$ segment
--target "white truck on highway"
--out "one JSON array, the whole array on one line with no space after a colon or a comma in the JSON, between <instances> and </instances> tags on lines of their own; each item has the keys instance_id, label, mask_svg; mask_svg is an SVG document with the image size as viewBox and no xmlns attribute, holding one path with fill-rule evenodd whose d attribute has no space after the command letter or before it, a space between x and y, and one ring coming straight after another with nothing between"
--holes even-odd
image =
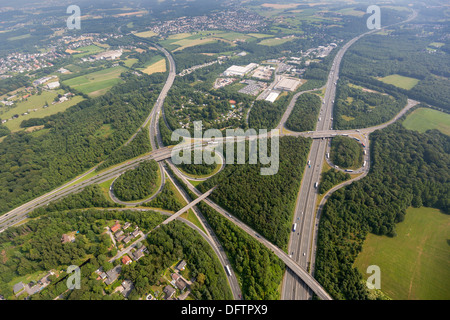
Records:
<instances>
[{"instance_id":1,"label":"white truck on highway","mask_svg":"<svg viewBox=\"0 0 450 320\"><path fill-rule=\"evenodd\" d=\"M296 231L297 223L294 223L293 226L293 232L295 232Z\"/></svg>"},{"instance_id":2,"label":"white truck on highway","mask_svg":"<svg viewBox=\"0 0 450 320\"><path fill-rule=\"evenodd\" d=\"M225 267L226 273L227 271L228 276L231 276L231 272L228 265L226 265Z\"/></svg>"}]
</instances>

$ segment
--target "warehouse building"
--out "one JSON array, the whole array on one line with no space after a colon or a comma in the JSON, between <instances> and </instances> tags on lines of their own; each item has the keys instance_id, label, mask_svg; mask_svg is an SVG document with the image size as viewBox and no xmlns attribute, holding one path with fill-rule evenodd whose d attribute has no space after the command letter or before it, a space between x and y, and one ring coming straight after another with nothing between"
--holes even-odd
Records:
<instances>
[{"instance_id":1,"label":"warehouse building","mask_svg":"<svg viewBox=\"0 0 450 320\"><path fill-rule=\"evenodd\" d=\"M239 76L241 77L245 75L249 72L258 67L258 64L254 63L251 63L246 66L245 67L241 66L232 65L232 66L225 70L223 74L226 76Z\"/></svg>"},{"instance_id":2,"label":"warehouse building","mask_svg":"<svg viewBox=\"0 0 450 320\"><path fill-rule=\"evenodd\" d=\"M284 78L278 82L274 88L279 90L290 91L295 91L298 86L299 86L301 82L299 79L289 78Z\"/></svg>"}]
</instances>

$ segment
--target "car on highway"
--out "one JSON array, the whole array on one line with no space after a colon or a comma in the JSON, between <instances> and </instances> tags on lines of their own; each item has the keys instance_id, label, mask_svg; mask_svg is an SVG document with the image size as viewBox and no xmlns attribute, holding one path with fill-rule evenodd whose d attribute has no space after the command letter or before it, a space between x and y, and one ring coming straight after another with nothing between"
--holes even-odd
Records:
<instances>
[{"instance_id":1,"label":"car on highway","mask_svg":"<svg viewBox=\"0 0 450 320\"><path fill-rule=\"evenodd\" d=\"M303 255L304 256L307 254L304 252Z\"/></svg>"}]
</instances>

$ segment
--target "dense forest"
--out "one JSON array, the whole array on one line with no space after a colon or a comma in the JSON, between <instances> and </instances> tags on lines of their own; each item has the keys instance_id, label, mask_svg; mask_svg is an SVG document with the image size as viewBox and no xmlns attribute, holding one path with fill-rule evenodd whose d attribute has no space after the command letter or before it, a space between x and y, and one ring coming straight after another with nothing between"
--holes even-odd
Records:
<instances>
[{"instance_id":1,"label":"dense forest","mask_svg":"<svg viewBox=\"0 0 450 320\"><path fill-rule=\"evenodd\" d=\"M391 119L406 106L407 100L404 95L397 93L393 93L393 96L372 92L364 91L360 88L350 86L347 81L339 81L336 93L336 103L333 110L334 116L335 129L352 129L369 127L387 122Z\"/></svg>"},{"instance_id":2,"label":"dense forest","mask_svg":"<svg viewBox=\"0 0 450 320\"><path fill-rule=\"evenodd\" d=\"M114 87L107 93L100 97L83 101L65 111L45 118L45 132L38 135L34 133L20 132L8 135L0 144L0 213L3 213L58 186L99 163L130 138L144 121L159 93L159 84L164 81L164 77L158 74L138 77L124 74L126 82Z\"/></svg>"},{"instance_id":3,"label":"dense forest","mask_svg":"<svg viewBox=\"0 0 450 320\"><path fill-rule=\"evenodd\" d=\"M233 269L236 273L240 284L244 300L272 300L281 298L278 290L283 277L284 263L279 259L269 250L242 230L216 212L209 206L201 202L198 206L221 243L232 265Z\"/></svg>"},{"instance_id":4,"label":"dense forest","mask_svg":"<svg viewBox=\"0 0 450 320\"><path fill-rule=\"evenodd\" d=\"M207 175L211 174L215 169L218 165L217 163L207 164L206 164L203 160L201 164L194 164L195 159L194 156L195 150L192 150L191 153L191 158L190 158L192 163L180 163L178 166L181 170L189 174L198 176ZM185 151L181 151L179 156L183 158L183 152ZM215 152L212 152L211 155L213 157L215 156Z\"/></svg>"},{"instance_id":5,"label":"dense forest","mask_svg":"<svg viewBox=\"0 0 450 320\"><path fill-rule=\"evenodd\" d=\"M337 170L333 168L331 168L331 169L321 174L321 180L319 186L319 194L323 194L334 186L342 182L350 179L351 177L349 173L345 173Z\"/></svg>"},{"instance_id":6,"label":"dense forest","mask_svg":"<svg viewBox=\"0 0 450 320\"><path fill-rule=\"evenodd\" d=\"M141 162L137 168L132 170L127 171L114 181L113 186L113 192L120 200L125 201L142 200L154 193L158 187L157 183L159 174L159 166L155 160Z\"/></svg>"},{"instance_id":7,"label":"dense forest","mask_svg":"<svg viewBox=\"0 0 450 320\"><path fill-rule=\"evenodd\" d=\"M318 117L321 105L321 99L317 95L305 93L299 96L289 117L287 120L285 125L287 129L298 132L311 131L315 130L315 126L317 122Z\"/></svg>"},{"instance_id":8,"label":"dense forest","mask_svg":"<svg viewBox=\"0 0 450 320\"><path fill-rule=\"evenodd\" d=\"M232 295L226 277L225 272L212 248L197 232L181 222L174 221L167 225L164 225L150 233L147 238L148 248L148 253L136 263L131 264L123 267L123 277L132 280L135 285L135 289L131 293L129 299L136 299L148 293L151 286L157 283L165 269L182 259L186 261L190 274L195 280L191 288L191 293L196 299L203 300L225 300L232 299Z\"/></svg>"},{"instance_id":9,"label":"dense forest","mask_svg":"<svg viewBox=\"0 0 450 320\"><path fill-rule=\"evenodd\" d=\"M172 141L171 136L172 138L172 132L167 126L165 122L163 117L160 117L159 122L159 127L162 141L164 145L164 146L168 146L177 144L179 141ZM182 138L180 138L180 140L181 142Z\"/></svg>"},{"instance_id":10,"label":"dense forest","mask_svg":"<svg viewBox=\"0 0 450 320\"><path fill-rule=\"evenodd\" d=\"M288 94L281 94L274 103L268 101L262 100L255 100L248 119L248 127L255 129L265 129L269 130L274 128L278 125L285 110L289 102L292 97L292 93Z\"/></svg>"},{"instance_id":11,"label":"dense forest","mask_svg":"<svg viewBox=\"0 0 450 320\"><path fill-rule=\"evenodd\" d=\"M247 159L245 164L227 165L221 172L202 183L197 187L200 191L204 192L216 185L220 185L211 195L212 200L233 214L241 220L259 232L266 238L281 248L285 249L287 245L296 197L299 189L303 171L306 164L311 140L299 137L282 137L279 141L279 171L273 175L260 175L261 164L249 164ZM248 143L245 151L248 158ZM270 151L270 140L267 145Z\"/></svg>"},{"instance_id":12,"label":"dense forest","mask_svg":"<svg viewBox=\"0 0 450 320\"><path fill-rule=\"evenodd\" d=\"M176 190L170 181L166 179L166 182L161 192L152 200L141 205L144 206L164 209L176 212L184 207L176 197L175 194Z\"/></svg>"},{"instance_id":13,"label":"dense forest","mask_svg":"<svg viewBox=\"0 0 450 320\"><path fill-rule=\"evenodd\" d=\"M10 132L9 128L5 127L7 126L1 125L0 126L0 137L2 137L8 135Z\"/></svg>"},{"instance_id":14,"label":"dense forest","mask_svg":"<svg viewBox=\"0 0 450 320\"><path fill-rule=\"evenodd\" d=\"M330 158L333 164L337 165L343 168L358 168L362 166L363 162L363 150L361 144L352 138L343 136L337 136L331 139L331 143Z\"/></svg>"},{"instance_id":15,"label":"dense forest","mask_svg":"<svg viewBox=\"0 0 450 320\"><path fill-rule=\"evenodd\" d=\"M105 161L98 166L96 170L99 171L103 169L107 168L115 164L120 163L138 156L150 151L151 151L151 145L149 136L148 132L145 128L141 128L134 138L129 144L121 146L120 148L112 152Z\"/></svg>"},{"instance_id":16,"label":"dense forest","mask_svg":"<svg viewBox=\"0 0 450 320\"><path fill-rule=\"evenodd\" d=\"M30 80L27 76L23 75L18 75L16 76L4 79L0 79L0 96L1 96L22 87L31 85L30 84Z\"/></svg>"},{"instance_id":17,"label":"dense forest","mask_svg":"<svg viewBox=\"0 0 450 320\"><path fill-rule=\"evenodd\" d=\"M344 57L341 69L341 78L355 81L364 86L373 86L374 90L386 92L392 94L396 92L404 94L411 98L442 108L449 110L450 100L450 93L447 89L450 85L450 55L444 52L445 46L433 52L427 49L430 43L442 41L446 34L446 30L438 28L433 24L421 25L423 29L423 36L418 36L417 29L412 26L408 28L395 27L389 35L370 35L361 39L350 48ZM381 82L377 77L383 77L394 74L410 77L419 80L418 84L408 90Z\"/></svg>"},{"instance_id":18,"label":"dense forest","mask_svg":"<svg viewBox=\"0 0 450 320\"><path fill-rule=\"evenodd\" d=\"M435 130L423 134L404 129L401 124L394 124L371 135L372 160L373 164L369 175L334 193L326 203L320 220L315 277L335 299L368 299L367 289L361 275L353 265L357 255L361 251L364 240L368 232L381 235L395 236L395 224L403 221L406 210L409 206L417 207L426 206L440 209L445 213L450 214L450 138Z\"/></svg>"}]
</instances>

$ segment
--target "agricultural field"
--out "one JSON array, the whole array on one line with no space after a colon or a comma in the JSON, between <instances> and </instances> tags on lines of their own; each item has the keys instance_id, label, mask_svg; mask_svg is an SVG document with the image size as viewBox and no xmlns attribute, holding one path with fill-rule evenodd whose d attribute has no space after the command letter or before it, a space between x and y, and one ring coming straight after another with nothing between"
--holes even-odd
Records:
<instances>
[{"instance_id":1,"label":"agricultural field","mask_svg":"<svg viewBox=\"0 0 450 320\"><path fill-rule=\"evenodd\" d=\"M41 118L64 111L68 108L85 99L80 96L76 96L65 102L52 104L55 98L59 94L65 94L64 90L59 90L51 91L43 91L41 95L34 95L30 97L25 101L18 102L17 106L3 113L0 113L0 118L5 119L10 119L13 115L18 114L18 118L10 120L4 124L7 127L13 132L21 130L20 125L22 121L32 118ZM28 112L27 116L21 114ZM47 104L47 109L42 107ZM37 109L36 111L32 111L33 109Z\"/></svg>"},{"instance_id":2,"label":"agricultural field","mask_svg":"<svg viewBox=\"0 0 450 320\"><path fill-rule=\"evenodd\" d=\"M274 38L262 40L262 41L257 44L269 46L274 46L282 44L286 42L291 41L295 39L295 37L292 37L288 38Z\"/></svg>"},{"instance_id":3,"label":"agricultural field","mask_svg":"<svg viewBox=\"0 0 450 320\"><path fill-rule=\"evenodd\" d=\"M366 13L366 12L358 10L355 10L355 8L348 8L337 11L337 12L343 14L343 15L347 15L361 17L365 15Z\"/></svg>"},{"instance_id":4,"label":"agricultural field","mask_svg":"<svg viewBox=\"0 0 450 320\"><path fill-rule=\"evenodd\" d=\"M432 42L434 43L430 43L428 46L436 48L439 48L445 45L445 43L439 42Z\"/></svg>"},{"instance_id":5,"label":"agricultural field","mask_svg":"<svg viewBox=\"0 0 450 320\"><path fill-rule=\"evenodd\" d=\"M247 35L258 39L263 38L274 37L274 35L259 33L248 33Z\"/></svg>"},{"instance_id":6,"label":"agricultural field","mask_svg":"<svg viewBox=\"0 0 450 320\"><path fill-rule=\"evenodd\" d=\"M393 238L368 234L361 252L355 261L355 265L366 279L366 270L369 265L376 265L380 267L381 273L381 291L393 299L427 300L432 299L450 299L450 262L448 258L450 254L449 240L450 236L450 217L436 209L423 207L421 208L408 208L404 221L396 225L397 236Z\"/></svg>"},{"instance_id":7,"label":"agricultural field","mask_svg":"<svg viewBox=\"0 0 450 320\"><path fill-rule=\"evenodd\" d=\"M420 108L413 111L403 122L404 127L410 130L414 130L418 131L422 133L428 130L432 129L436 129L440 131L445 134L450 136L450 115L446 113L431 109L425 108Z\"/></svg>"},{"instance_id":8,"label":"agricultural field","mask_svg":"<svg viewBox=\"0 0 450 320\"><path fill-rule=\"evenodd\" d=\"M165 58L159 55L157 55L152 58L145 68L139 68L139 70L145 73L150 75L151 74L159 72L165 72L166 70L166 62Z\"/></svg>"},{"instance_id":9,"label":"agricultural field","mask_svg":"<svg viewBox=\"0 0 450 320\"><path fill-rule=\"evenodd\" d=\"M414 78L402 76L397 74L393 74L395 75L391 75L381 78L377 79L385 83L394 85L394 86L408 90L412 89L413 87L419 83L419 80Z\"/></svg>"},{"instance_id":10,"label":"agricultural field","mask_svg":"<svg viewBox=\"0 0 450 320\"><path fill-rule=\"evenodd\" d=\"M122 72L126 70L123 66L117 66L115 67L109 68L77 77L64 81L63 84L75 89L79 91L94 97L101 95L105 93L113 86L118 83L122 81L119 76Z\"/></svg>"},{"instance_id":11,"label":"agricultural field","mask_svg":"<svg viewBox=\"0 0 450 320\"><path fill-rule=\"evenodd\" d=\"M141 37L147 38L152 37L157 35L158 34L153 31L149 30L150 31L138 32L140 33L135 33L136 36Z\"/></svg>"}]
</instances>

